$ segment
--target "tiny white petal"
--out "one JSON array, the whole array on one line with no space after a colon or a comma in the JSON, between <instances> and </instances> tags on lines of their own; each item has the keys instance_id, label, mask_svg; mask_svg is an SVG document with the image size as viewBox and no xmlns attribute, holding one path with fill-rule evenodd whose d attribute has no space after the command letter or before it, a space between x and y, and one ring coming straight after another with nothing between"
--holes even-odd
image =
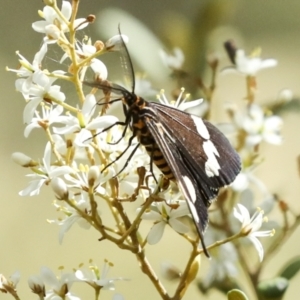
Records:
<instances>
[{"instance_id":1,"label":"tiny white petal","mask_svg":"<svg viewBox=\"0 0 300 300\"><path fill-rule=\"evenodd\" d=\"M66 232L68 232L71 227L80 219L80 216L78 215L73 214L72 216L68 217L66 221L65 220L61 227L59 233L59 243L62 244L63 239Z\"/></svg>"},{"instance_id":2,"label":"tiny white petal","mask_svg":"<svg viewBox=\"0 0 300 300\"><path fill-rule=\"evenodd\" d=\"M44 183L46 180L47 179L42 180L38 179L39 180L34 180L30 182L28 187L27 187L23 190L19 192L19 195L22 196L33 196L38 195L41 187Z\"/></svg>"},{"instance_id":3,"label":"tiny white petal","mask_svg":"<svg viewBox=\"0 0 300 300\"><path fill-rule=\"evenodd\" d=\"M98 79L99 78L103 80L106 80L108 76L108 71L105 65L101 60L97 59L93 59L90 65L90 66L94 72Z\"/></svg>"},{"instance_id":4,"label":"tiny white petal","mask_svg":"<svg viewBox=\"0 0 300 300\"><path fill-rule=\"evenodd\" d=\"M78 18L80 19L76 19L74 22L74 29L75 27L78 31L79 30L83 29L89 25L89 24L90 23L86 22L86 18Z\"/></svg>"},{"instance_id":5,"label":"tiny white petal","mask_svg":"<svg viewBox=\"0 0 300 300\"><path fill-rule=\"evenodd\" d=\"M261 243L258 239L253 236L250 236L248 237L255 247L258 253L260 262L263 260L264 251L263 247Z\"/></svg>"},{"instance_id":6,"label":"tiny white petal","mask_svg":"<svg viewBox=\"0 0 300 300\"><path fill-rule=\"evenodd\" d=\"M189 232L189 227L180 221L174 218L171 218L169 221L170 226L176 231L179 233L184 234L188 232Z\"/></svg>"},{"instance_id":7,"label":"tiny white petal","mask_svg":"<svg viewBox=\"0 0 300 300\"><path fill-rule=\"evenodd\" d=\"M114 295L112 300L125 300L125 298L120 294L116 294Z\"/></svg>"},{"instance_id":8,"label":"tiny white petal","mask_svg":"<svg viewBox=\"0 0 300 300\"><path fill-rule=\"evenodd\" d=\"M102 116L94 119L90 122L87 124L86 129L93 130L97 129L101 129L106 128L112 125L118 121L118 118L114 116L106 115L107 116Z\"/></svg>"},{"instance_id":9,"label":"tiny white petal","mask_svg":"<svg viewBox=\"0 0 300 300\"><path fill-rule=\"evenodd\" d=\"M163 235L166 223L164 222L158 222L156 225L155 223L148 234L147 239L147 240L150 245L153 245L159 242Z\"/></svg>"},{"instance_id":10,"label":"tiny white petal","mask_svg":"<svg viewBox=\"0 0 300 300\"><path fill-rule=\"evenodd\" d=\"M146 220L161 221L162 219L162 218L161 214L155 211L149 211L151 212L147 212L142 215L142 219Z\"/></svg>"},{"instance_id":11,"label":"tiny white petal","mask_svg":"<svg viewBox=\"0 0 300 300\"><path fill-rule=\"evenodd\" d=\"M129 39L127 35L121 34L121 37L120 35L116 35L109 39L105 44L106 48L110 50L111 51L116 51L120 50L121 47L123 47L123 42L127 44L129 41Z\"/></svg>"}]
</instances>

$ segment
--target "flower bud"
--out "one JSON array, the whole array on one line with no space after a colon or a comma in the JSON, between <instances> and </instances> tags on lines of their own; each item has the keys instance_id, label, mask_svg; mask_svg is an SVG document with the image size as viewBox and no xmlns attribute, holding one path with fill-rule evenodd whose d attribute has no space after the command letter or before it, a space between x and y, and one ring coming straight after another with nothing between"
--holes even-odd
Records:
<instances>
[{"instance_id":1,"label":"flower bud","mask_svg":"<svg viewBox=\"0 0 300 300\"><path fill-rule=\"evenodd\" d=\"M104 63L98 59L93 59L92 63L90 65L95 74L96 80L106 80L108 75L108 72L106 67Z\"/></svg>"},{"instance_id":2,"label":"flower bud","mask_svg":"<svg viewBox=\"0 0 300 300\"><path fill-rule=\"evenodd\" d=\"M88 17L86 19L88 23L93 23L95 21L96 17L95 15L92 14L88 15Z\"/></svg>"},{"instance_id":3,"label":"flower bud","mask_svg":"<svg viewBox=\"0 0 300 300\"><path fill-rule=\"evenodd\" d=\"M122 34L123 35L116 35L109 39L105 44L106 49L109 51L118 51L122 48L123 44L124 43L128 43L129 40L127 36Z\"/></svg>"},{"instance_id":4,"label":"flower bud","mask_svg":"<svg viewBox=\"0 0 300 300\"><path fill-rule=\"evenodd\" d=\"M94 43L94 47L95 47L97 52L100 51L102 51L103 50L105 46L103 42L99 40L98 40Z\"/></svg>"},{"instance_id":5,"label":"flower bud","mask_svg":"<svg viewBox=\"0 0 300 300\"><path fill-rule=\"evenodd\" d=\"M197 256L194 260L190 268L189 272L187 276L187 280L186 278L187 283L191 283L196 277L199 269L201 256Z\"/></svg>"},{"instance_id":6,"label":"flower bud","mask_svg":"<svg viewBox=\"0 0 300 300\"><path fill-rule=\"evenodd\" d=\"M51 180L51 185L57 199L60 200L64 200L68 199L68 195L69 195L68 189L66 183L60 178L56 177Z\"/></svg>"},{"instance_id":7,"label":"flower bud","mask_svg":"<svg viewBox=\"0 0 300 300\"><path fill-rule=\"evenodd\" d=\"M95 183L98 179L100 175L100 171L98 166L93 166L89 169L88 176L88 180L89 186L94 186Z\"/></svg>"},{"instance_id":8,"label":"flower bud","mask_svg":"<svg viewBox=\"0 0 300 300\"><path fill-rule=\"evenodd\" d=\"M284 89L279 92L278 99L284 103L286 103L292 100L293 98L293 92L289 89Z\"/></svg>"},{"instance_id":9,"label":"flower bud","mask_svg":"<svg viewBox=\"0 0 300 300\"><path fill-rule=\"evenodd\" d=\"M33 167L38 165L39 164L31 159L31 158L24 154L20 152L16 152L12 154L12 160L16 163L24 167Z\"/></svg>"},{"instance_id":10,"label":"flower bud","mask_svg":"<svg viewBox=\"0 0 300 300\"><path fill-rule=\"evenodd\" d=\"M45 286L40 276L30 276L28 280L28 284L32 292L43 297L45 297Z\"/></svg>"},{"instance_id":11,"label":"flower bud","mask_svg":"<svg viewBox=\"0 0 300 300\"><path fill-rule=\"evenodd\" d=\"M58 40L60 36L61 33L58 27L53 24L50 24L46 26L45 29L46 36L51 40Z\"/></svg>"},{"instance_id":12,"label":"flower bud","mask_svg":"<svg viewBox=\"0 0 300 300\"><path fill-rule=\"evenodd\" d=\"M1 281L0 291L4 293L7 293L7 291L5 287L6 287L8 282L6 278L3 274L0 274L0 283Z\"/></svg>"}]
</instances>

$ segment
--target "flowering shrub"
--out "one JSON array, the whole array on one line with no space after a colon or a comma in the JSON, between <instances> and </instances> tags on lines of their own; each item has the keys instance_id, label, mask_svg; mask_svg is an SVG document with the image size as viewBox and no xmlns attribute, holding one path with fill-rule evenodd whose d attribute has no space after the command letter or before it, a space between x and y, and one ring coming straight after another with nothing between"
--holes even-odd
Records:
<instances>
[{"instance_id":1,"label":"flowering shrub","mask_svg":"<svg viewBox=\"0 0 300 300\"><path fill-rule=\"evenodd\" d=\"M107 107L119 98L109 91L108 71L106 65L98 58L102 55L122 51L123 42L128 43L128 37L124 35L113 36L107 41L94 41L88 37L79 43L75 34L95 21L93 15L77 19L78 1L63 1L60 9L55 0L45 0L45 8L38 13L43 20L32 23L32 28L43 35L43 43L31 63L18 52L20 69L6 69L17 74L16 87L26 101L23 116L26 138L33 134L33 129L44 131L48 141L45 146L43 157L35 159L20 152L12 154L13 160L30 172L28 186L19 192L19 196L37 196L42 188L51 188L56 199L54 205L64 217L49 221L60 226L59 243L76 222L84 229L95 230L105 239L118 246L120 250L129 251L136 257L142 272L146 274L162 299L182 299L188 287L196 278L200 264L199 257L202 253L186 201L174 182L167 183L157 168L150 169L150 156L135 142L128 144L132 133L123 130L122 123L116 116L106 114ZM274 228L264 228L266 219L264 213L269 212L278 205L285 216L289 207L269 192L260 179L255 176L255 167L261 163L259 159L261 142L279 145L283 142L280 130L283 122L280 117L272 114L271 107L261 107L256 98L256 74L262 69L275 67L277 63L274 59L262 60L256 51L249 56L230 41L224 44L233 66L226 68L221 72L235 71L245 77L247 92L245 106L239 111L234 106L226 108L230 121L228 136L240 155L243 169L232 185L222 190L217 201L210 210L210 224L205 235L207 247L212 257L209 269L199 284L199 288L203 293L213 288L228 292L229 299L247 299L242 290L233 290L237 285L240 268L246 273L258 299L272 299L267 296L271 288L275 295L283 295L293 274L287 270L292 266L299 265L299 261L293 262L277 277L267 283L260 281L260 274L264 264L264 256L270 256L279 246L279 240L286 237L288 231L294 230L299 222L299 215L295 219L294 225L279 231L279 238L275 236L266 251L258 238L274 236ZM95 299L99 299L101 290L115 290L115 281L128 280L124 277L107 279L107 271L112 264L106 260L102 272L91 261L88 269L81 267L74 271L57 276L49 269L44 266L39 274L28 279L30 289L42 299L82 299L71 292L72 286L82 281L95 290ZM192 251L186 254L187 262L184 270L180 270L171 263L163 263L161 277L156 273L147 257L148 244L154 245L167 238L166 225L178 234L178 243L189 243ZM182 110L197 109L199 115L209 118L216 85L215 80L217 73L218 59L208 61L213 74L212 84L208 87L199 79L199 89L204 96L204 100L189 101L189 97L181 86L176 86L172 92L174 96L169 101L163 90L157 98L162 103ZM160 52L163 63L169 67L176 81L183 73L184 53L177 47L172 56L163 51ZM62 68L67 64L69 68L61 70L47 70L43 65L45 57L55 46L64 51L60 61ZM11 294L15 299L21 299L16 287L21 274L17 272L10 277L0 276L0 291ZM108 84L99 97L96 89L85 87L82 82L88 81L91 72L95 82ZM147 80L137 79L136 90L152 96L155 91ZM59 84L64 81L72 83L77 96L77 102L71 101ZM141 204L134 217L126 212L125 202L135 201ZM103 204L109 207L113 224L105 224L101 214ZM163 279L177 281L177 286L172 296L163 283ZM259 189L259 208L254 208L252 188ZM253 258L244 254L251 248L257 251L257 265L253 264ZM139 230L141 224L149 227L148 234L144 237ZM113 294L113 300L125 299L119 294ZM273 223L280 229L279 223Z\"/></svg>"}]
</instances>

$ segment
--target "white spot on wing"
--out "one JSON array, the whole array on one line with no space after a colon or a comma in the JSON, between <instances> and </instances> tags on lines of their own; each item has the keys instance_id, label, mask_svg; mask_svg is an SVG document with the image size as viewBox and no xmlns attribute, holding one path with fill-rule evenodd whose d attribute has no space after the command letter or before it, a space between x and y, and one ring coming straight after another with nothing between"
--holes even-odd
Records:
<instances>
[{"instance_id":1,"label":"white spot on wing","mask_svg":"<svg viewBox=\"0 0 300 300\"><path fill-rule=\"evenodd\" d=\"M192 115L191 116L191 117L193 120L196 127L197 131L201 136L203 138L207 140L210 138L210 135L207 128L202 119L196 116Z\"/></svg>"},{"instance_id":2,"label":"white spot on wing","mask_svg":"<svg viewBox=\"0 0 300 300\"><path fill-rule=\"evenodd\" d=\"M184 176L182 177L185 184L185 187L182 187L182 183L183 182L179 181L179 184L181 188L183 193L188 200L187 203L189 207L191 214L195 222L198 224L200 223L200 219L198 213L194 204L196 200L196 192L194 188L193 184L190 179L186 176Z\"/></svg>"},{"instance_id":3,"label":"white spot on wing","mask_svg":"<svg viewBox=\"0 0 300 300\"><path fill-rule=\"evenodd\" d=\"M186 187L188 191L189 196L193 203L195 203L196 199L196 192L193 184L190 179L186 176L183 176L183 180L185 183Z\"/></svg>"},{"instance_id":4,"label":"white spot on wing","mask_svg":"<svg viewBox=\"0 0 300 300\"><path fill-rule=\"evenodd\" d=\"M216 156L220 157L219 156L219 154L213 143L209 140L203 143L203 149L208 158L205 164L205 170L206 174L208 177L219 176L219 171L221 167L220 166L217 160Z\"/></svg>"},{"instance_id":5,"label":"white spot on wing","mask_svg":"<svg viewBox=\"0 0 300 300\"><path fill-rule=\"evenodd\" d=\"M196 208L193 203L188 203L192 216L195 222L198 223L200 222L200 219L197 211Z\"/></svg>"}]
</instances>

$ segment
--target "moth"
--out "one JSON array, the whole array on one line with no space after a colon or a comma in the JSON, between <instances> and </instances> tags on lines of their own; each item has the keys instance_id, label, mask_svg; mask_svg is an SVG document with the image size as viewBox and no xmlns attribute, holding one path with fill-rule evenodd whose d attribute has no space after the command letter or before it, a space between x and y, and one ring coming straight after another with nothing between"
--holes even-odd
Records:
<instances>
[{"instance_id":1,"label":"moth","mask_svg":"<svg viewBox=\"0 0 300 300\"><path fill-rule=\"evenodd\" d=\"M208 209L213 200L217 197L220 188L229 185L234 180L241 169L240 157L221 131L209 122L204 120L199 117L170 106L154 102L149 102L135 94L135 77L132 62L126 45L119 30L120 37L123 45L123 61L127 59L127 67L132 79L132 86L131 91L117 84L104 85L100 82L84 82L86 85L103 90L109 90L120 95L119 99L111 100L110 103L122 100L125 117L125 122L117 122L104 131L116 125L124 125L123 137L128 129L133 132L125 152L131 145L133 140L136 136L139 142L130 155L130 159L140 144L144 146L150 157L150 161L156 165L167 179L177 182L178 185L186 200L201 240L204 253L209 257L204 241L203 235L208 223Z\"/></svg>"}]
</instances>

